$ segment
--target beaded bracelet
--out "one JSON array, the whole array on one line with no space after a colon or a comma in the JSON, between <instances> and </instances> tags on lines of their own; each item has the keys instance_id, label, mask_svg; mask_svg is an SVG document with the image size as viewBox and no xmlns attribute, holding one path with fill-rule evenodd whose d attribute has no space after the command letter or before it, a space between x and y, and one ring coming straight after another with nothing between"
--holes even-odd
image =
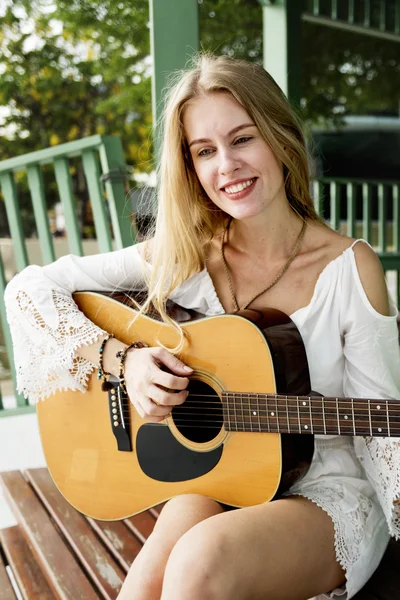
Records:
<instances>
[{"instance_id":1,"label":"beaded bracelet","mask_svg":"<svg viewBox=\"0 0 400 600\"><path fill-rule=\"evenodd\" d=\"M99 349L99 366L97 376L98 380L102 379L101 387L102 391L106 391L109 389L110 385L108 381L108 377L111 376L109 372L105 371L103 364L103 355L105 346L108 340L115 337L113 334L108 334L103 340Z\"/></svg>"},{"instance_id":2,"label":"beaded bracelet","mask_svg":"<svg viewBox=\"0 0 400 600\"><path fill-rule=\"evenodd\" d=\"M124 369L126 358L129 350L133 348L138 348L136 349L147 347L147 345L140 341L138 342L134 342L125 348L120 350L116 353L116 357L120 359L119 366L119 375L118 375L120 382L120 386L127 395L126 383L125 385Z\"/></svg>"}]
</instances>

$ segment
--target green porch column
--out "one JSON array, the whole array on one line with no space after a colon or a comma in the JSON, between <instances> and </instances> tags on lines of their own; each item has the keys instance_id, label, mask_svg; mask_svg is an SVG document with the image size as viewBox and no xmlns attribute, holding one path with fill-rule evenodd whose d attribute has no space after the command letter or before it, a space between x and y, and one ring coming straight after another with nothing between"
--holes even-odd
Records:
<instances>
[{"instance_id":1,"label":"green porch column","mask_svg":"<svg viewBox=\"0 0 400 600\"><path fill-rule=\"evenodd\" d=\"M199 50L199 33L198 0L150 0L151 44L151 52L153 59L152 93L153 123L154 129L158 121L162 110L163 90L168 76L172 71L184 68L189 58ZM159 146L159 141L156 133L155 148L157 153Z\"/></svg>"},{"instance_id":2,"label":"green porch column","mask_svg":"<svg viewBox=\"0 0 400 600\"><path fill-rule=\"evenodd\" d=\"M302 2L298 0L258 0L263 8L263 33L264 67L274 78L294 107L299 106L300 98L301 39L301 24Z\"/></svg>"}]
</instances>

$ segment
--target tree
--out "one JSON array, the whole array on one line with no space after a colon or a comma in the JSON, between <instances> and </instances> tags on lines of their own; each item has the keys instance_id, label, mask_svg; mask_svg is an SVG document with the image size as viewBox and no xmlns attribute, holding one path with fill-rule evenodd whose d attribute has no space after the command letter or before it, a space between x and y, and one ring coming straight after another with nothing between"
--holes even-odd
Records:
<instances>
[{"instance_id":1,"label":"tree","mask_svg":"<svg viewBox=\"0 0 400 600\"><path fill-rule=\"evenodd\" d=\"M6 9L0 20L0 105L8 106L10 112L3 119L3 141L0 147L0 160L50 146L97 134L121 136L128 163L142 173L153 169L151 139L151 93L149 65L148 0L136 0L123 6L116 0L106 0L100 4L82 0L56 0L55 4L47 0L9 0ZM23 176L19 183L21 207L26 235L32 232L33 222L27 188ZM76 175L73 180L81 214L85 215L87 195L80 164L71 164ZM44 169L48 205L52 206L59 198L51 169Z\"/></svg>"},{"instance_id":2,"label":"tree","mask_svg":"<svg viewBox=\"0 0 400 600\"><path fill-rule=\"evenodd\" d=\"M241 58L263 64L262 48L263 26L262 21L262 10L259 0L213 0L198 0L199 8L200 36L201 48L218 54Z\"/></svg>"}]
</instances>

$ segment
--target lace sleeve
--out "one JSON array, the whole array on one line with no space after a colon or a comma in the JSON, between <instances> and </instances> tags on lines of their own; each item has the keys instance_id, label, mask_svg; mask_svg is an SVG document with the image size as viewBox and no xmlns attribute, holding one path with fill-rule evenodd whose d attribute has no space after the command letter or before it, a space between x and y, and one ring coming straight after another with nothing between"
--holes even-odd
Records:
<instances>
[{"instance_id":1,"label":"lace sleeve","mask_svg":"<svg viewBox=\"0 0 400 600\"><path fill-rule=\"evenodd\" d=\"M360 280L354 259L352 260L353 276L350 282L343 286L341 319L344 335L345 374L343 383L345 396L371 398L398 399L400 408L400 350L397 323L397 308L390 298L390 316L381 315L370 304ZM368 479L374 488L385 515L390 533L393 537L400 538L400 513L398 503L400 496L400 438L362 437L354 437L355 451L364 468Z\"/></svg>"},{"instance_id":2,"label":"lace sleeve","mask_svg":"<svg viewBox=\"0 0 400 600\"><path fill-rule=\"evenodd\" d=\"M94 342L104 332L82 313L72 299L72 292L85 290L98 291L129 290L143 285L142 271L144 263L140 257L137 245L119 251L87 257L65 256L45 267L29 266L11 280L5 290L5 305L13 343L18 391L32 402L45 398L56 391L69 389L85 391L89 374L95 369L92 363L75 355L77 348Z\"/></svg>"}]
</instances>

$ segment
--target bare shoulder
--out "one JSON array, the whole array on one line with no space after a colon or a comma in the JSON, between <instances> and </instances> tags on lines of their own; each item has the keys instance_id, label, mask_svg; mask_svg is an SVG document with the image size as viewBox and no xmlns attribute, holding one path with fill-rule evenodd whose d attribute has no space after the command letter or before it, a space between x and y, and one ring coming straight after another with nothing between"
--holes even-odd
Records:
<instances>
[{"instance_id":1,"label":"bare shoulder","mask_svg":"<svg viewBox=\"0 0 400 600\"><path fill-rule=\"evenodd\" d=\"M361 282L370 303L376 311L383 315L389 315L389 304L387 288L382 265L378 257L370 246L362 242L358 242L353 248L357 267Z\"/></svg>"},{"instance_id":2,"label":"bare shoulder","mask_svg":"<svg viewBox=\"0 0 400 600\"><path fill-rule=\"evenodd\" d=\"M320 254L323 258L323 264L326 264L338 257L345 251L353 246L352 250L355 256L356 264L360 279L365 292L368 299L373 308L382 315L389 315L389 304L387 288L383 269L379 259L371 247L367 244L361 241L356 243L355 239L340 234L323 225L318 224L315 229L315 242L320 251Z\"/></svg>"}]
</instances>

